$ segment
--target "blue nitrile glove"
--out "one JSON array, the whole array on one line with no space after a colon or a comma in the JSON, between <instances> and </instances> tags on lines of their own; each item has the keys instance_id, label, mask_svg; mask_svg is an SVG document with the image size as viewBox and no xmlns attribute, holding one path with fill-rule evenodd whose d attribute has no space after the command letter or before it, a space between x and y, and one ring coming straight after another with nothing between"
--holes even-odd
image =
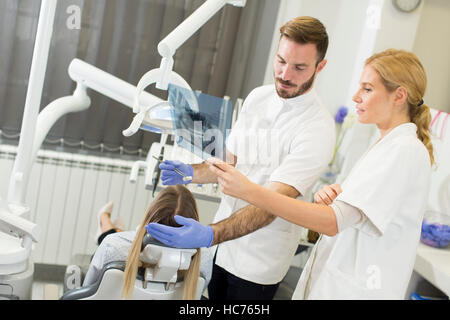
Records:
<instances>
[{"instance_id":1,"label":"blue nitrile glove","mask_svg":"<svg viewBox=\"0 0 450 320\"><path fill-rule=\"evenodd\" d=\"M210 247L213 240L213 230L211 226L205 226L193 219L175 215L174 217L176 222L183 226L179 227L172 227L156 223L151 223L145 227L148 233L161 242L171 247L184 248L191 248Z\"/></svg>"},{"instance_id":2,"label":"blue nitrile glove","mask_svg":"<svg viewBox=\"0 0 450 320\"><path fill-rule=\"evenodd\" d=\"M182 162L177 160L166 160L162 163L160 163L159 167L162 171L161 172L161 180L164 185L189 184L192 180L193 176L193 167ZM189 179L183 179L184 177L180 174L173 170L177 169L183 173L187 177L192 177Z\"/></svg>"}]
</instances>

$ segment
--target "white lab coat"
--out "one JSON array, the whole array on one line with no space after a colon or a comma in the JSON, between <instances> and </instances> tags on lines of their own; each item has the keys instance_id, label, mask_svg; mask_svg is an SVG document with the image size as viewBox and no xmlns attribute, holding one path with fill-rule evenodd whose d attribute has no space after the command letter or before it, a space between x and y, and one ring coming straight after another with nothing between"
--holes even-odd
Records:
<instances>
[{"instance_id":1,"label":"white lab coat","mask_svg":"<svg viewBox=\"0 0 450 320\"><path fill-rule=\"evenodd\" d=\"M326 167L332 156L335 138L335 130L333 118L321 103L313 89L304 95L289 99L282 99L277 95L274 84L254 89L246 99L238 119L227 141L227 149L237 156L236 168L254 182L263 185L271 181L279 182L292 186L309 200L311 187ZM298 246L302 228L281 218L277 218L265 227L240 238L220 244L217 251L216 264L238 277L258 284L274 284L280 282L287 273L292 258ZM227 218L236 211L248 205L245 201L224 195L215 218L214 222Z\"/></svg>"},{"instance_id":2,"label":"white lab coat","mask_svg":"<svg viewBox=\"0 0 450 320\"><path fill-rule=\"evenodd\" d=\"M421 226L427 198L431 169L428 151L416 135L416 124L406 123L395 128L368 150L356 164L342 185L343 192L336 198L360 209L364 214L364 219L356 225L348 228L333 237L322 235L316 244L305 267L292 299L403 299L406 291L413 268L421 230Z\"/></svg>"}]
</instances>

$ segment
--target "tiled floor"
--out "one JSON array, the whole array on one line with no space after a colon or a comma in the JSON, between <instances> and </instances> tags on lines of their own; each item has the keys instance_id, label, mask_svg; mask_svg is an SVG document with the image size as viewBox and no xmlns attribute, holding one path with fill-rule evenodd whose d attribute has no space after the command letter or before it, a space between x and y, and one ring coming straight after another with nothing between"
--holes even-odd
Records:
<instances>
[{"instance_id":1,"label":"tiled floor","mask_svg":"<svg viewBox=\"0 0 450 320\"><path fill-rule=\"evenodd\" d=\"M40 264L35 264L35 271L31 297L32 300L38 300L59 299L63 293L63 286L65 266L60 266ZM276 300L286 300L290 299L299 277L301 271L310 253L310 250L305 250L294 257L291 267L288 273L279 288L275 297ZM203 295L207 296L206 291ZM86 264L86 261L81 261L85 264Z\"/></svg>"},{"instance_id":2,"label":"tiled floor","mask_svg":"<svg viewBox=\"0 0 450 320\"><path fill-rule=\"evenodd\" d=\"M36 281L33 283L32 290L32 300L36 300L53 299L61 297L63 292L63 287L61 283L44 282ZM44 289L46 285L56 285L58 290L57 294L56 292L57 297L53 294L49 296L45 296L44 291Z\"/></svg>"},{"instance_id":3,"label":"tiled floor","mask_svg":"<svg viewBox=\"0 0 450 320\"><path fill-rule=\"evenodd\" d=\"M63 290L63 285L64 273L67 266L55 265L44 264L40 264L34 263L34 279L32 287L31 298L33 300L54 299L58 299L62 296Z\"/></svg>"}]
</instances>

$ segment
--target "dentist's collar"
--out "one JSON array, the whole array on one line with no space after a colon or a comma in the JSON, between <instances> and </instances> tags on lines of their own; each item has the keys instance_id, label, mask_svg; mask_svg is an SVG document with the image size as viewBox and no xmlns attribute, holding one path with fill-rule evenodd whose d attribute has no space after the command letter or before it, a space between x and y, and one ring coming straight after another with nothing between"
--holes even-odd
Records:
<instances>
[{"instance_id":1,"label":"dentist's collar","mask_svg":"<svg viewBox=\"0 0 450 320\"><path fill-rule=\"evenodd\" d=\"M291 98L282 98L278 96L283 103L287 105L298 106L299 104L303 105L313 101L316 96L316 92L313 86L308 92L298 96Z\"/></svg>"}]
</instances>

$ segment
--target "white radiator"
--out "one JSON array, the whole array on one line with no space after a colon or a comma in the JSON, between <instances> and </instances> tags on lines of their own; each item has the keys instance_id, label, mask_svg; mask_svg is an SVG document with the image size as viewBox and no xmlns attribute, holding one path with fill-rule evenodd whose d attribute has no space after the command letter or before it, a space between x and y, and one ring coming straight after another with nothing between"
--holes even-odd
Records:
<instances>
[{"instance_id":1,"label":"white radiator","mask_svg":"<svg viewBox=\"0 0 450 320\"><path fill-rule=\"evenodd\" d=\"M34 262L39 263L68 265L75 254L93 254L97 247L95 236L97 225L97 211L109 200L114 200L113 221L119 214L128 230L134 229L140 223L146 208L152 199L151 191L147 190L143 187L143 172L139 173L138 180L133 184L129 182L129 174L133 161L128 161L75 154L40 150L36 161L33 165L26 198L26 203L31 209L29 219L39 225L41 229L41 237L39 243L35 244L33 255ZM0 149L0 196L6 200L10 174L13 166L16 152L16 147L2 145Z\"/></svg>"},{"instance_id":2,"label":"white radiator","mask_svg":"<svg viewBox=\"0 0 450 320\"><path fill-rule=\"evenodd\" d=\"M112 216L113 222L119 214L127 230L134 230L140 223L148 206L152 200L152 192L144 187L144 171L140 169L136 183L129 182L130 171L134 162L115 159L52 151L39 150L31 172L25 203L31 210L28 219L36 223L41 229L41 237L33 251L33 262L38 263L65 265L71 264L74 255L92 255L98 246L95 236L97 225L97 212L107 201L114 200ZM201 223L206 224L211 223L219 204L221 193L217 186L189 184L187 186L196 198ZM0 197L7 199L9 180L18 147L0 144ZM181 148L166 147L165 155L170 159L177 159L190 163L196 160L195 156ZM153 143L150 152L155 156L159 155L160 147L159 143ZM150 169L155 166L156 160L150 164ZM160 181L158 186L163 187Z\"/></svg>"}]
</instances>

